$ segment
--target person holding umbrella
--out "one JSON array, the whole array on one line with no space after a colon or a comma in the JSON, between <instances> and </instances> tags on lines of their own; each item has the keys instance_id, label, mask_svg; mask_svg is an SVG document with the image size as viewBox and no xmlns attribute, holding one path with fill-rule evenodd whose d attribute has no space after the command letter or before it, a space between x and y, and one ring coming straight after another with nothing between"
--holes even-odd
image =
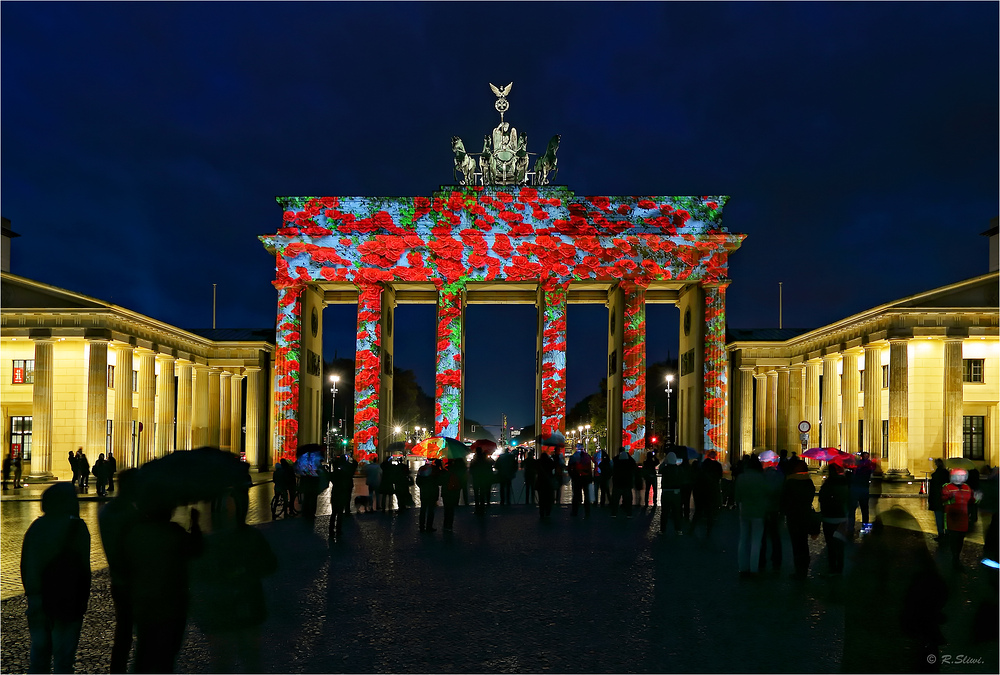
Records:
<instances>
[{"instance_id":1,"label":"person holding umbrella","mask_svg":"<svg viewBox=\"0 0 1000 675\"><path fill-rule=\"evenodd\" d=\"M453 532L455 510L458 504L463 487L467 484L467 467L464 457L449 457L445 463L446 475L442 477L442 499L444 507L444 521L443 528L445 532Z\"/></svg>"},{"instance_id":2,"label":"person holding umbrella","mask_svg":"<svg viewBox=\"0 0 1000 675\"><path fill-rule=\"evenodd\" d=\"M952 565L955 570L962 570L960 556L969 527L969 505L976 497L973 491L966 483L969 472L966 468L957 467L950 469L950 482L942 488L941 497L945 512L948 536L948 542L951 549Z\"/></svg>"},{"instance_id":3,"label":"person holding umbrella","mask_svg":"<svg viewBox=\"0 0 1000 675\"><path fill-rule=\"evenodd\" d=\"M441 459L432 460L428 458L423 466L417 470L416 481L420 498L419 523L419 532L433 532L437 530L433 527L434 513L437 502L442 481L443 469L443 463Z\"/></svg>"},{"instance_id":4,"label":"person holding umbrella","mask_svg":"<svg viewBox=\"0 0 1000 675\"><path fill-rule=\"evenodd\" d=\"M536 487L538 498L539 511L540 519L545 519L550 516L553 504L555 487L554 483L555 463L551 456L544 450L536 462L535 468L536 472Z\"/></svg>"},{"instance_id":5,"label":"person holding umbrella","mask_svg":"<svg viewBox=\"0 0 1000 675\"><path fill-rule=\"evenodd\" d=\"M331 517L329 525L329 541L335 541L341 535L343 519L350 511L350 502L354 476L358 466L357 462L341 452L337 453L331 465L331 493L330 497L331 509ZM321 484L320 489L324 488Z\"/></svg>"}]
</instances>

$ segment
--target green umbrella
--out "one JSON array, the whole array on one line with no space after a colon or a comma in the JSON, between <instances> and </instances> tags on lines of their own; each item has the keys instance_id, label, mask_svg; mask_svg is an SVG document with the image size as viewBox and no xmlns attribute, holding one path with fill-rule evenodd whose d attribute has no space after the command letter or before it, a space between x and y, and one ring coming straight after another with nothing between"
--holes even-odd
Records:
<instances>
[{"instance_id":1,"label":"green umbrella","mask_svg":"<svg viewBox=\"0 0 1000 675\"><path fill-rule=\"evenodd\" d=\"M952 457L945 460L945 466L949 469L963 469L968 471L977 467L973 461L963 457Z\"/></svg>"},{"instance_id":2,"label":"green umbrella","mask_svg":"<svg viewBox=\"0 0 1000 675\"><path fill-rule=\"evenodd\" d=\"M422 441L411 449L410 454L425 457L430 459L439 458L449 459L456 458L465 458L471 450L463 443L453 438L445 437L431 437Z\"/></svg>"}]
</instances>

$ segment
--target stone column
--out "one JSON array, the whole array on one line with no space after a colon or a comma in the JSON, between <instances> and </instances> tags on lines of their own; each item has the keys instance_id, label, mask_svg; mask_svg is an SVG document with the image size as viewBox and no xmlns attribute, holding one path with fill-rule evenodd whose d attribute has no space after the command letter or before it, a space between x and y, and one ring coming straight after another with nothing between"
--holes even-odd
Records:
<instances>
[{"instance_id":1,"label":"stone column","mask_svg":"<svg viewBox=\"0 0 1000 675\"><path fill-rule=\"evenodd\" d=\"M215 448L219 448L220 434L220 371L210 367L208 371L208 445Z\"/></svg>"},{"instance_id":2,"label":"stone column","mask_svg":"<svg viewBox=\"0 0 1000 675\"><path fill-rule=\"evenodd\" d=\"M837 368L840 357L838 353L823 355L823 376L822 447L840 448L839 428L839 412L838 389L839 380Z\"/></svg>"},{"instance_id":3,"label":"stone column","mask_svg":"<svg viewBox=\"0 0 1000 675\"><path fill-rule=\"evenodd\" d=\"M48 477L52 475L54 389L53 385L54 371L54 341L50 338L34 338L34 380L32 394L32 439L30 477Z\"/></svg>"},{"instance_id":4,"label":"stone column","mask_svg":"<svg viewBox=\"0 0 1000 675\"><path fill-rule=\"evenodd\" d=\"M274 281L278 294L278 311L276 325L276 350L274 366L273 393L274 417L273 442L276 456L274 460L284 458L294 461L298 440L299 406L299 380L302 351L301 339L302 293L305 284Z\"/></svg>"},{"instance_id":5,"label":"stone column","mask_svg":"<svg viewBox=\"0 0 1000 675\"><path fill-rule=\"evenodd\" d=\"M236 373L231 376L230 391L230 434L229 447L232 452L238 455L243 450L242 441L242 385L243 375Z\"/></svg>"},{"instance_id":6,"label":"stone column","mask_svg":"<svg viewBox=\"0 0 1000 675\"><path fill-rule=\"evenodd\" d=\"M739 450L740 456L752 453L753 449L754 411L753 389L754 385L754 367L740 366L740 391L741 395L740 408L740 439Z\"/></svg>"},{"instance_id":7,"label":"stone column","mask_svg":"<svg viewBox=\"0 0 1000 675\"><path fill-rule=\"evenodd\" d=\"M766 449L776 451L778 403L777 401L778 379L778 375L777 371L769 371L767 374L767 404L765 434L765 443Z\"/></svg>"},{"instance_id":8,"label":"stone column","mask_svg":"<svg viewBox=\"0 0 1000 675\"><path fill-rule=\"evenodd\" d=\"M141 426L138 441L139 446L138 461L139 466L154 459L155 437L155 353L145 349L141 349L138 354L139 360L138 391L138 421Z\"/></svg>"},{"instance_id":9,"label":"stone column","mask_svg":"<svg viewBox=\"0 0 1000 675\"><path fill-rule=\"evenodd\" d=\"M882 438L882 418L881 407L882 397L881 393L883 380L881 358L882 344L869 344L864 347L865 366L863 376L863 401L864 405L863 414L863 450L869 453L872 458L879 458L883 457Z\"/></svg>"},{"instance_id":10,"label":"stone column","mask_svg":"<svg viewBox=\"0 0 1000 675\"><path fill-rule=\"evenodd\" d=\"M539 309L541 322L540 388L541 392L540 405L541 428L539 433L546 435L556 432L565 433L566 339L567 285L547 277L542 282L540 289L541 300ZM620 446L617 438L609 438L609 446L613 448L624 447L631 452L631 438L626 442L624 426ZM625 359L622 358L623 390L625 386ZM623 423L630 419L623 407L621 419ZM623 294L626 289L620 285Z\"/></svg>"},{"instance_id":11,"label":"stone column","mask_svg":"<svg viewBox=\"0 0 1000 675\"><path fill-rule=\"evenodd\" d=\"M194 447L192 443L193 385L193 365L190 361L182 360L177 363L177 421L176 450L189 450Z\"/></svg>"},{"instance_id":12,"label":"stone column","mask_svg":"<svg viewBox=\"0 0 1000 675\"><path fill-rule=\"evenodd\" d=\"M804 371L806 370L805 364L799 363L789 366L787 429L788 449L801 453L800 433L798 429L798 424L805 419L804 407L803 388Z\"/></svg>"},{"instance_id":13,"label":"stone column","mask_svg":"<svg viewBox=\"0 0 1000 675\"><path fill-rule=\"evenodd\" d=\"M902 479L911 477L908 470L908 339L890 339L889 395L889 453L888 472L891 477Z\"/></svg>"},{"instance_id":14,"label":"stone column","mask_svg":"<svg viewBox=\"0 0 1000 675\"><path fill-rule=\"evenodd\" d=\"M766 442L767 398L767 376L763 372L754 374L756 395L755 404L754 449L758 451L764 449Z\"/></svg>"},{"instance_id":15,"label":"stone column","mask_svg":"<svg viewBox=\"0 0 1000 675\"><path fill-rule=\"evenodd\" d=\"M260 369L256 367L245 367L247 386L246 425L245 445L246 459L251 467L255 467L259 470L267 470L271 467L260 466L262 459L259 446L260 429L267 425L262 423L261 414L264 409L260 400Z\"/></svg>"},{"instance_id":16,"label":"stone column","mask_svg":"<svg viewBox=\"0 0 1000 675\"><path fill-rule=\"evenodd\" d=\"M175 383L174 379L175 359L168 355L158 355L159 373L157 380L157 419L154 457L162 457L174 451L174 423ZM190 396L190 379L189 381L188 395Z\"/></svg>"},{"instance_id":17,"label":"stone column","mask_svg":"<svg viewBox=\"0 0 1000 675\"><path fill-rule=\"evenodd\" d=\"M622 404L622 445L636 458L641 457L646 448L645 431L646 385L645 377L646 357L645 287L632 281L623 280L620 284L624 294L623 317L623 363ZM565 370L562 379L563 403L561 413L563 419L562 426L565 431ZM563 324L565 327L566 294L564 289L562 302L563 314ZM556 339L566 345L566 336L564 328L562 334Z\"/></svg>"},{"instance_id":18,"label":"stone column","mask_svg":"<svg viewBox=\"0 0 1000 675\"><path fill-rule=\"evenodd\" d=\"M727 414L728 386L728 353L725 348L725 297L729 281L725 280L704 282L704 348L703 373L704 447L706 451L717 450L721 461L729 461L728 423Z\"/></svg>"},{"instance_id":19,"label":"stone column","mask_svg":"<svg viewBox=\"0 0 1000 675\"><path fill-rule=\"evenodd\" d=\"M355 455L377 453L377 443L379 436L381 389L381 361L380 354L381 338L382 294L384 289L380 283L366 283L358 285L359 292L357 321L354 429L354 449ZM449 384L447 399L455 407L448 420L446 437L460 438L460 405L462 374L461 358L448 364L448 359L443 360L439 345L436 380L439 405L440 405L442 385L442 370L452 365L453 370L448 370L445 378ZM439 334L442 313L441 304L441 295L439 295L438 308Z\"/></svg>"},{"instance_id":20,"label":"stone column","mask_svg":"<svg viewBox=\"0 0 1000 675\"><path fill-rule=\"evenodd\" d=\"M118 472L128 468L135 468L135 464L132 451L132 434L133 412L132 404L133 394L132 384L133 362L133 346L126 344L118 346L116 350L116 361L114 377L115 403L112 431L112 448L117 462Z\"/></svg>"},{"instance_id":21,"label":"stone column","mask_svg":"<svg viewBox=\"0 0 1000 675\"><path fill-rule=\"evenodd\" d=\"M201 364L194 364L192 419L192 448L204 447L209 444L209 381L208 366Z\"/></svg>"},{"instance_id":22,"label":"stone column","mask_svg":"<svg viewBox=\"0 0 1000 675\"><path fill-rule=\"evenodd\" d=\"M860 377L858 367L858 357L863 351L859 348L852 348L843 352L841 397L842 405L842 449L846 452L853 454L860 452L858 433L858 397L860 385Z\"/></svg>"},{"instance_id":23,"label":"stone column","mask_svg":"<svg viewBox=\"0 0 1000 675\"><path fill-rule=\"evenodd\" d=\"M231 388L230 379L232 374L226 371L220 372L219 393L219 448L225 450L230 450L231 438L231 425L232 421L231 404Z\"/></svg>"},{"instance_id":24,"label":"stone column","mask_svg":"<svg viewBox=\"0 0 1000 675\"><path fill-rule=\"evenodd\" d=\"M87 390L87 435L86 454L90 458L96 459L100 454L106 452L107 432L107 390L108 340L88 340L89 348Z\"/></svg>"},{"instance_id":25,"label":"stone column","mask_svg":"<svg viewBox=\"0 0 1000 675\"><path fill-rule=\"evenodd\" d=\"M783 449L787 450L791 449L788 432L789 394L789 368L780 366L777 371L776 416L776 445L775 450L778 451Z\"/></svg>"},{"instance_id":26,"label":"stone column","mask_svg":"<svg viewBox=\"0 0 1000 675\"><path fill-rule=\"evenodd\" d=\"M963 440L963 404L964 396L962 339L945 339L944 348L944 371L943 394L944 411L943 430L943 456L947 458L963 456L964 445Z\"/></svg>"},{"instance_id":27,"label":"stone column","mask_svg":"<svg viewBox=\"0 0 1000 675\"><path fill-rule=\"evenodd\" d=\"M804 418L810 423L811 427L807 444L809 448L816 447L821 447L820 428L820 398L819 383L821 368L821 362L818 358L806 362L804 409Z\"/></svg>"}]
</instances>

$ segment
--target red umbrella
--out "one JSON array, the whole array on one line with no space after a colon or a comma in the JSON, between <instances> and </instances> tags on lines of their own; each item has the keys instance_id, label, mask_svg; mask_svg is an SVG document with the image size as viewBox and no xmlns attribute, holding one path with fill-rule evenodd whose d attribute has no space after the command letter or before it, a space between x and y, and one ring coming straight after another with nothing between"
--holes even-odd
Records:
<instances>
[{"instance_id":1,"label":"red umbrella","mask_svg":"<svg viewBox=\"0 0 1000 675\"><path fill-rule=\"evenodd\" d=\"M478 449L482 448L486 455L491 455L498 447L495 442L485 439L480 439L473 442L470 447L473 452L477 451Z\"/></svg>"},{"instance_id":2,"label":"red umbrella","mask_svg":"<svg viewBox=\"0 0 1000 675\"><path fill-rule=\"evenodd\" d=\"M820 461L830 461L834 458L849 453L842 453L839 449L831 447L825 448L811 448L803 452L801 456L803 457Z\"/></svg>"},{"instance_id":3,"label":"red umbrella","mask_svg":"<svg viewBox=\"0 0 1000 675\"><path fill-rule=\"evenodd\" d=\"M856 456L848 453L843 453L829 460L829 463L833 464L837 464L844 468L852 468L858 466L858 460Z\"/></svg>"}]
</instances>

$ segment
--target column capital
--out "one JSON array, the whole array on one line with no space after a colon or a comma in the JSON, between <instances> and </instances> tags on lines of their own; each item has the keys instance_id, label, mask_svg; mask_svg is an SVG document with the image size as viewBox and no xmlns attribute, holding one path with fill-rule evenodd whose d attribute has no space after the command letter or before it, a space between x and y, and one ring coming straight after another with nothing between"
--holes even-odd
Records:
<instances>
[{"instance_id":1,"label":"column capital","mask_svg":"<svg viewBox=\"0 0 1000 675\"><path fill-rule=\"evenodd\" d=\"M258 366L244 366L243 369L246 373L257 372L258 372L262 369Z\"/></svg>"},{"instance_id":2,"label":"column capital","mask_svg":"<svg viewBox=\"0 0 1000 675\"><path fill-rule=\"evenodd\" d=\"M861 346L853 346L855 347L850 347L842 351L842 354L845 355L859 356L864 354L864 348Z\"/></svg>"},{"instance_id":3,"label":"column capital","mask_svg":"<svg viewBox=\"0 0 1000 675\"><path fill-rule=\"evenodd\" d=\"M731 283L731 279L727 278L721 278L717 279L706 279L701 281L700 283L703 288L715 288L726 289Z\"/></svg>"},{"instance_id":4,"label":"column capital","mask_svg":"<svg viewBox=\"0 0 1000 675\"><path fill-rule=\"evenodd\" d=\"M738 369L742 372L755 372L757 366L740 365Z\"/></svg>"}]
</instances>

